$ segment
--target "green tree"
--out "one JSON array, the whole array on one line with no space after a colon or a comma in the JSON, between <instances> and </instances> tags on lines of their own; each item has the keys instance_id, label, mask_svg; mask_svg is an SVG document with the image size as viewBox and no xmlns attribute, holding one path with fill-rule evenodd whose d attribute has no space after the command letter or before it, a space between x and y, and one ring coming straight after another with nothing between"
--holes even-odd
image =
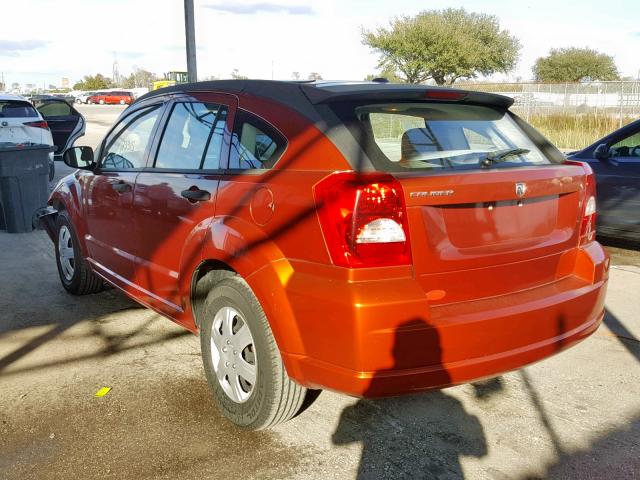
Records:
<instances>
[{"instance_id":1,"label":"green tree","mask_svg":"<svg viewBox=\"0 0 640 480\"><path fill-rule=\"evenodd\" d=\"M537 59L532 70L536 80L550 83L579 82L586 79L604 81L619 79L619 74L613 57L588 48L572 48L552 49L548 56Z\"/></svg>"},{"instance_id":2,"label":"green tree","mask_svg":"<svg viewBox=\"0 0 640 480\"><path fill-rule=\"evenodd\" d=\"M398 75L398 73L394 70L393 70L391 66L386 66L377 74L371 74L366 76L365 81L370 81L376 78L383 78L387 79L391 83L406 83L405 79Z\"/></svg>"},{"instance_id":3,"label":"green tree","mask_svg":"<svg viewBox=\"0 0 640 480\"><path fill-rule=\"evenodd\" d=\"M76 90L85 90L89 91L98 90L109 88L113 86L111 79L99 73L94 76L89 75L85 76L83 80L74 84L73 88Z\"/></svg>"},{"instance_id":4,"label":"green tree","mask_svg":"<svg viewBox=\"0 0 640 480\"><path fill-rule=\"evenodd\" d=\"M141 68L136 67L132 73L127 77L123 81L123 88L130 88L151 87L152 83L157 79L157 76L153 73L145 70Z\"/></svg>"},{"instance_id":5,"label":"green tree","mask_svg":"<svg viewBox=\"0 0 640 480\"><path fill-rule=\"evenodd\" d=\"M248 79L248 77L241 74L240 74L238 69L236 67L231 73L231 78L234 79L240 79L238 80Z\"/></svg>"},{"instance_id":6,"label":"green tree","mask_svg":"<svg viewBox=\"0 0 640 480\"><path fill-rule=\"evenodd\" d=\"M449 9L424 11L413 17L403 16L392 19L389 28L380 27L374 31L362 30L362 42L380 54L379 67L399 73L407 83L420 83L432 79L439 85L451 85L458 79L475 78L479 75L490 75L496 72L506 73L512 70L516 65L520 48L520 42L506 30L501 29L497 17L485 14L469 12L462 8L458 9Z\"/></svg>"}]
</instances>

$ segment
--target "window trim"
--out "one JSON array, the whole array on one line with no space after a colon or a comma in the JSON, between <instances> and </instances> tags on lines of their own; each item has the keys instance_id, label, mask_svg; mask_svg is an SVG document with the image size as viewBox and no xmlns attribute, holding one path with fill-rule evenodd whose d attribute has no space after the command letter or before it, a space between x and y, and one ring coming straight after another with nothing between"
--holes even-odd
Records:
<instances>
[{"instance_id":1,"label":"window trim","mask_svg":"<svg viewBox=\"0 0 640 480\"><path fill-rule=\"evenodd\" d=\"M133 111L126 113L109 131L105 136L100 144L97 157L98 159L97 165L95 170L96 174L107 173L138 172L143 171L147 166L149 154L154 143L158 129L162 122L166 111L166 101L152 104L143 106ZM149 141L143 154L144 166L131 169L103 169L102 164L104 160L104 152L107 148L106 142L113 132L120 127L123 123L128 122L122 131L125 131L128 126L140 117L160 108L160 114L152 130ZM121 135L119 134L113 141Z\"/></svg>"}]
</instances>

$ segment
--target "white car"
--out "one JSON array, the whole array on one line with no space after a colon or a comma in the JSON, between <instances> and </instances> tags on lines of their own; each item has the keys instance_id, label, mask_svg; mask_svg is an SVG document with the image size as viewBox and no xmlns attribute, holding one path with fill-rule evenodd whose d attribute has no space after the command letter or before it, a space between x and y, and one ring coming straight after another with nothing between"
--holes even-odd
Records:
<instances>
[{"instance_id":1,"label":"white car","mask_svg":"<svg viewBox=\"0 0 640 480\"><path fill-rule=\"evenodd\" d=\"M89 92L84 92L80 94L75 97L75 102L81 104L87 104L88 102L88 98L97 93L93 91Z\"/></svg>"},{"instance_id":2,"label":"white car","mask_svg":"<svg viewBox=\"0 0 640 480\"><path fill-rule=\"evenodd\" d=\"M60 158L63 152L72 145L75 140L84 134L86 123L83 116L62 99L54 97L41 97L33 104L24 98L19 96L8 94L0 94L0 144L4 142L13 143L35 143L49 145L55 147L55 152L50 153L50 181L55 173L54 160Z\"/></svg>"}]
</instances>

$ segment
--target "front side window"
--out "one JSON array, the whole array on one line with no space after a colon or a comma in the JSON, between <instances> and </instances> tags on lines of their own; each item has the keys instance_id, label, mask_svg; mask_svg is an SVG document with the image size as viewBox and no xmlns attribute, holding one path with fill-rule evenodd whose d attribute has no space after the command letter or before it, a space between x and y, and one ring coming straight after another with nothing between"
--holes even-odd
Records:
<instances>
[{"instance_id":1,"label":"front side window","mask_svg":"<svg viewBox=\"0 0 640 480\"><path fill-rule=\"evenodd\" d=\"M369 153L377 168L385 171L461 169L473 169L490 164L493 168L552 164L552 160L547 157L507 111L486 106L461 104L420 102L422 103L391 103L367 105L345 105L336 110L348 126L357 130L363 148Z\"/></svg>"},{"instance_id":2,"label":"front side window","mask_svg":"<svg viewBox=\"0 0 640 480\"><path fill-rule=\"evenodd\" d=\"M258 117L247 112L239 111L236 117L232 141L229 169L265 169L272 168L284 151L286 146L286 141L282 135L266 122Z\"/></svg>"},{"instance_id":3,"label":"front side window","mask_svg":"<svg viewBox=\"0 0 640 480\"><path fill-rule=\"evenodd\" d=\"M226 121L226 108L216 104L191 102L175 104L162 137L155 163L155 168L176 169L220 169L220 163L224 125Z\"/></svg>"},{"instance_id":4,"label":"front side window","mask_svg":"<svg viewBox=\"0 0 640 480\"><path fill-rule=\"evenodd\" d=\"M104 170L129 170L145 167L145 153L150 141L156 123L162 110L156 106L148 109L142 113L134 114L132 118L124 121L114 129L105 141L105 146L100 167Z\"/></svg>"},{"instance_id":5,"label":"front side window","mask_svg":"<svg viewBox=\"0 0 640 480\"><path fill-rule=\"evenodd\" d=\"M610 149L610 155L614 157L633 157L637 158L640 157L640 132L635 132L637 133L631 135L624 139L614 144Z\"/></svg>"}]
</instances>

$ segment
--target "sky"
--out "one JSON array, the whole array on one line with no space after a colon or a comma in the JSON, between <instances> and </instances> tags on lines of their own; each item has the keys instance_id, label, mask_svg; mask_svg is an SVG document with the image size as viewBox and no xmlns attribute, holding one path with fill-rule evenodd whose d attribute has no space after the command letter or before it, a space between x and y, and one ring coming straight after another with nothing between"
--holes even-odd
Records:
<instances>
[{"instance_id":1,"label":"sky","mask_svg":"<svg viewBox=\"0 0 640 480\"><path fill-rule=\"evenodd\" d=\"M546 55L551 48L590 47L613 56L622 75L637 78L640 74L640 0L611 0L607 2L588 0L431 0L427 2L412 0L195 0L198 75L200 79L212 76L228 79L233 69L251 78L291 79L293 71L305 78L312 72L318 72L326 79L359 80L376 71L378 56L361 43L361 31L387 25L393 16L413 15L425 9L463 7L470 11L496 15L503 27L519 38L523 47L517 68L507 76L499 75L493 78L502 80L531 79L531 66L538 57ZM0 31L0 81L4 75L5 83L60 85L62 77L68 77L72 84L86 75L100 73L111 77L113 60L117 58L120 74L128 75L136 66L159 74L172 70L186 70L183 0L0 0L3 22Z\"/></svg>"}]
</instances>

